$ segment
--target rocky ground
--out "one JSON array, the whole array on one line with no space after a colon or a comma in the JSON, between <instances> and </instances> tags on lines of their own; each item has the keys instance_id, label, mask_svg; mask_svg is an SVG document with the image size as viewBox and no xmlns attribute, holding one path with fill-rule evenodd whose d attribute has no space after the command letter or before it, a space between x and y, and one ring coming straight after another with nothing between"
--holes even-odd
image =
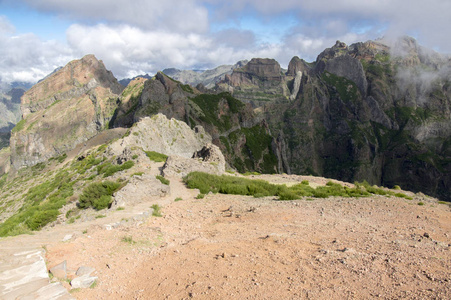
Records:
<instances>
[{"instance_id":1,"label":"rocky ground","mask_svg":"<svg viewBox=\"0 0 451 300\"><path fill-rule=\"evenodd\" d=\"M31 236L20 236L1 240L2 258L7 261L8 254L39 248L46 250L46 262L48 270L66 259L69 279L60 281L67 289L71 289L69 282L80 265L96 269L92 275L99 279L93 288L71 290L71 295L77 299L263 299L451 299L451 210L448 204L440 204L434 199L419 194L412 200L390 197L306 199L294 201L276 201L272 198L258 198L228 195L211 194L202 199L196 199L197 190L187 190L179 179L171 178L171 195L163 197L149 197L146 201L124 209L101 213L107 217L71 224L60 224ZM289 183L307 179L314 185L326 184L327 179L305 176L266 175L254 176L277 183ZM162 206L162 217L150 216L153 203Z\"/></svg>"}]
</instances>

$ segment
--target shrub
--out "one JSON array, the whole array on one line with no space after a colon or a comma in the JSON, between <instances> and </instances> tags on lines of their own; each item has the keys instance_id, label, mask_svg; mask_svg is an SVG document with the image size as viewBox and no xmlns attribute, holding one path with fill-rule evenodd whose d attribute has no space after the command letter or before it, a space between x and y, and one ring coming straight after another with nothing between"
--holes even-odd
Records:
<instances>
[{"instance_id":1,"label":"shrub","mask_svg":"<svg viewBox=\"0 0 451 300\"><path fill-rule=\"evenodd\" d=\"M173 200L176 202L183 200L181 197L178 197Z\"/></svg>"},{"instance_id":2,"label":"shrub","mask_svg":"<svg viewBox=\"0 0 451 300\"><path fill-rule=\"evenodd\" d=\"M164 154L153 151L145 151L146 155L151 161L158 162L165 162L168 156Z\"/></svg>"},{"instance_id":3,"label":"shrub","mask_svg":"<svg viewBox=\"0 0 451 300\"><path fill-rule=\"evenodd\" d=\"M26 221L26 225L32 230L34 231L40 229L47 224L56 220L58 215L59 215L59 211L56 209L51 209L53 210L49 210L39 211L36 213Z\"/></svg>"},{"instance_id":4,"label":"shrub","mask_svg":"<svg viewBox=\"0 0 451 300\"><path fill-rule=\"evenodd\" d=\"M119 189L120 185L121 184L109 181L106 181L98 183L93 183L86 187L83 192L80 196L78 206L81 208L85 208L92 207L99 210L109 207L111 203L111 197L115 191Z\"/></svg>"},{"instance_id":5,"label":"shrub","mask_svg":"<svg viewBox=\"0 0 451 300\"><path fill-rule=\"evenodd\" d=\"M199 193L196 197L196 199L203 199L205 196L205 194L201 193Z\"/></svg>"},{"instance_id":6,"label":"shrub","mask_svg":"<svg viewBox=\"0 0 451 300\"><path fill-rule=\"evenodd\" d=\"M162 176L161 175L157 175L156 177L162 184L169 185L170 183L170 181Z\"/></svg>"},{"instance_id":7,"label":"shrub","mask_svg":"<svg viewBox=\"0 0 451 300\"><path fill-rule=\"evenodd\" d=\"M134 162L132 161L128 161L120 165L114 165L108 162L101 165L97 167L97 171L99 175L102 174L104 178L112 175L117 172L132 168L134 166Z\"/></svg>"},{"instance_id":8,"label":"shrub","mask_svg":"<svg viewBox=\"0 0 451 300\"><path fill-rule=\"evenodd\" d=\"M150 207L153 209L152 216L159 217L161 217L162 216L161 211L161 207L157 204L155 204Z\"/></svg>"}]
</instances>

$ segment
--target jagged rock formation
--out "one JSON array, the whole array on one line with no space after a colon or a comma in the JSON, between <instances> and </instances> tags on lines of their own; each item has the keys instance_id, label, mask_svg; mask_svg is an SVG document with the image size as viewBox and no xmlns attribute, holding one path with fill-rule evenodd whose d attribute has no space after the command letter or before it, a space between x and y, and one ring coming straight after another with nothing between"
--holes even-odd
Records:
<instances>
[{"instance_id":1,"label":"jagged rock formation","mask_svg":"<svg viewBox=\"0 0 451 300\"><path fill-rule=\"evenodd\" d=\"M111 72L106 70L102 62L97 60L93 55L88 55L79 60L73 61L33 87L23 95L21 105L23 118L12 131L11 141L11 161L14 169L18 169L23 166L28 166L45 161L51 157L72 149L77 145L84 142L109 126L110 121L117 106L118 97L123 88L114 77Z\"/></svg>"}]
</instances>

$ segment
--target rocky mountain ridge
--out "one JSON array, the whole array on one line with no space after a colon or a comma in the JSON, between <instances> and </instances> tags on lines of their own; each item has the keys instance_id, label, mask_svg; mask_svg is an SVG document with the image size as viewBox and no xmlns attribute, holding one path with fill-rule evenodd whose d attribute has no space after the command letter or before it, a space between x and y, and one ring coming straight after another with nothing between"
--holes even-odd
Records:
<instances>
[{"instance_id":1,"label":"rocky mountain ridge","mask_svg":"<svg viewBox=\"0 0 451 300\"><path fill-rule=\"evenodd\" d=\"M246 64L236 68L217 83L214 89L197 88L173 79L161 72L150 78L136 78L123 90L111 74L90 58L85 62L72 63L39 84L24 95L22 102L25 120L13 132L11 140L11 157L14 168L37 163L68 150L108 127L130 127L144 117L159 113L186 122L191 128L200 125L212 136L212 142L220 147L229 165L241 172L252 171L276 173L315 174L347 181L366 180L372 183L391 187L397 185L416 191L421 191L449 200L451 139L450 104L450 60L420 46L412 38L404 38L394 43L381 40L349 45L339 42L322 52L315 62L309 63L295 56L285 72L275 60L254 58ZM55 116L57 111L68 111L63 103L72 107L75 111L92 107L89 120L80 114L78 121L70 125L71 136L68 140L68 131L61 135L60 141L55 144L54 133L47 136L42 132L62 126L41 121L47 116ZM82 99L91 104L81 105L72 99ZM82 68L92 66L89 77ZM92 93L102 89L98 96Z\"/></svg>"}]
</instances>

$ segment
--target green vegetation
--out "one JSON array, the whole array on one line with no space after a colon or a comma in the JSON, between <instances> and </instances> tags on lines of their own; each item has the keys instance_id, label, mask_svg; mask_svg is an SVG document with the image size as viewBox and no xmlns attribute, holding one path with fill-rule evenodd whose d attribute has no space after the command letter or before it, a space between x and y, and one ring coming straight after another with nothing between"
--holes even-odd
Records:
<instances>
[{"instance_id":1,"label":"green vegetation","mask_svg":"<svg viewBox=\"0 0 451 300\"><path fill-rule=\"evenodd\" d=\"M55 177L35 186L31 187L24 196L22 208L14 215L6 220L4 223L0 224L0 236L16 235L40 229L49 223L55 221L59 214L59 209L68 202L69 197L73 195L73 186L75 182L71 177L67 171L60 171Z\"/></svg>"},{"instance_id":2,"label":"green vegetation","mask_svg":"<svg viewBox=\"0 0 451 300\"><path fill-rule=\"evenodd\" d=\"M271 184L262 180L254 180L246 178L235 177L224 175L220 176L197 172L192 172L185 177L184 181L189 188L198 188L203 195L209 192L217 193L243 195L248 195L256 197L274 196L278 196L280 200L293 200L305 197L326 198L331 196L350 197L365 197L371 194L388 195L409 199L410 197L400 193L395 193L378 187L370 186L367 182L357 183L355 187L351 188L330 181L324 186L320 186L315 189L304 182L290 187L282 185Z\"/></svg>"},{"instance_id":3,"label":"green vegetation","mask_svg":"<svg viewBox=\"0 0 451 300\"><path fill-rule=\"evenodd\" d=\"M191 86L187 84L181 84L180 86L182 89L184 91L193 94L191 93L195 93L194 92Z\"/></svg>"},{"instance_id":4,"label":"green vegetation","mask_svg":"<svg viewBox=\"0 0 451 300\"><path fill-rule=\"evenodd\" d=\"M59 163L60 163L64 162L67 157L67 154L65 153L55 158L55 160Z\"/></svg>"},{"instance_id":5,"label":"green vegetation","mask_svg":"<svg viewBox=\"0 0 451 300\"><path fill-rule=\"evenodd\" d=\"M133 242L133 237L131 236L125 236L123 237L122 237L121 241L129 244L135 244L134 240Z\"/></svg>"},{"instance_id":6,"label":"green vegetation","mask_svg":"<svg viewBox=\"0 0 451 300\"><path fill-rule=\"evenodd\" d=\"M419 207L420 206L424 206L426 204L423 202L418 202Z\"/></svg>"},{"instance_id":7,"label":"green vegetation","mask_svg":"<svg viewBox=\"0 0 451 300\"><path fill-rule=\"evenodd\" d=\"M325 71L322 76L322 79L329 85L335 87L338 94L341 99L346 102L354 102L357 100L359 92L357 87L354 82L343 77L338 76L329 72Z\"/></svg>"},{"instance_id":8,"label":"green vegetation","mask_svg":"<svg viewBox=\"0 0 451 300\"><path fill-rule=\"evenodd\" d=\"M240 112L245 105L240 101L233 97L230 93L224 92L217 94L204 94L198 95L190 100L196 104L202 110L203 114L199 117L201 121L216 126L220 132L228 131L232 126L230 119L230 114L224 114L220 115L219 112L220 107L219 106L221 101L226 100L229 110L232 114Z\"/></svg>"},{"instance_id":9,"label":"green vegetation","mask_svg":"<svg viewBox=\"0 0 451 300\"><path fill-rule=\"evenodd\" d=\"M145 151L146 155L151 161L158 162L165 162L168 156L164 154L153 151Z\"/></svg>"},{"instance_id":10,"label":"green vegetation","mask_svg":"<svg viewBox=\"0 0 451 300\"><path fill-rule=\"evenodd\" d=\"M196 199L203 199L205 196L205 194L201 193L199 193L196 197Z\"/></svg>"},{"instance_id":11,"label":"green vegetation","mask_svg":"<svg viewBox=\"0 0 451 300\"><path fill-rule=\"evenodd\" d=\"M255 176L260 175L262 174L258 172L249 172L250 171L243 173L244 176L257 175Z\"/></svg>"},{"instance_id":12,"label":"green vegetation","mask_svg":"<svg viewBox=\"0 0 451 300\"><path fill-rule=\"evenodd\" d=\"M173 200L176 202L184 200L180 197L178 197Z\"/></svg>"},{"instance_id":13,"label":"green vegetation","mask_svg":"<svg viewBox=\"0 0 451 300\"><path fill-rule=\"evenodd\" d=\"M242 128L241 132L245 135L246 139L245 147L243 149L243 154L250 158L245 160L246 167L249 169L257 170L263 173L270 174L274 173L276 171L277 159L275 155L272 151L272 136L268 134L263 126L258 125L251 128ZM259 165L258 162L262 162ZM235 167L239 167L236 164Z\"/></svg>"},{"instance_id":14,"label":"green vegetation","mask_svg":"<svg viewBox=\"0 0 451 300\"><path fill-rule=\"evenodd\" d=\"M161 217L162 216L161 211L161 207L157 204L155 204L150 207L153 209L152 216L159 217Z\"/></svg>"},{"instance_id":15,"label":"green vegetation","mask_svg":"<svg viewBox=\"0 0 451 300\"><path fill-rule=\"evenodd\" d=\"M103 174L103 178L108 177L112 175L117 172L132 168L134 166L134 162L132 161L126 161L126 162L120 165L114 165L109 162L107 162L97 167L97 172L99 175Z\"/></svg>"},{"instance_id":16,"label":"green vegetation","mask_svg":"<svg viewBox=\"0 0 451 300\"><path fill-rule=\"evenodd\" d=\"M87 208L92 207L97 210L100 210L109 207L111 203L113 193L120 188L121 184L109 181L105 181L103 182L93 183L88 186L84 189L82 194L79 198L79 208Z\"/></svg>"},{"instance_id":17,"label":"green vegetation","mask_svg":"<svg viewBox=\"0 0 451 300\"><path fill-rule=\"evenodd\" d=\"M24 127L26 123L26 121L27 120L23 119L19 121L13 129L12 127L11 133L15 133L20 131L23 130Z\"/></svg>"},{"instance_id":18,"label":"green vegetation","mask_svg":"<svg viewBox=\"0 0 451 300\"><path fill-rule=\"evenodd\" d=\"M157 179L163 184L168 185L170 184L170 181L162 176L161 175L157 175L156 178Z\"/></svg>"}]
</instances>

